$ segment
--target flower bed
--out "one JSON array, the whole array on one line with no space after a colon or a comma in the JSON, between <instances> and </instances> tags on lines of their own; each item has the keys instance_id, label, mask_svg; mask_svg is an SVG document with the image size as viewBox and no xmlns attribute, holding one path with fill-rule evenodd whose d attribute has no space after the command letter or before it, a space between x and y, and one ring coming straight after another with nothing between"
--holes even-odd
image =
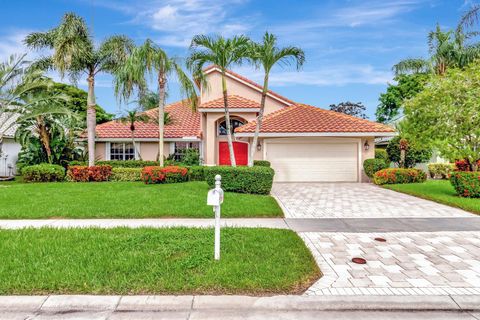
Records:
<instances>
[{"instance_id":1,"label":"flower bed","mask_svg":"<svg viewBox=\"0 0 480 320\"><path fill-rule=\"evenodd\" d=\"M186 182L188 178L187 173L188 173L188 169L184 167L173 166L161 167L154 166L144 167L141 173L141 180L145 182L145 184L166 183Z\"/></svg>"},{"instance_id":2,"label":"flower bed","mask_svg":"<svg viewBox=\"0 0 480 320\"><path fill-rule=\"evenodd\" d=\"M378 185L389 184L400 184L409 183L426 182L426 175L422 170L416 169L391 168L389 169L384 169L379 171L375 173L373 179L374 183Z\"/></svg>"},{"instance_id":3,"label":"flower bed","mask_svg":"<svg viewBox=\"0 0 480 320\"><path fill-rule=\"evenodd\" d=\"M100 165L96 166L90 166L92 167L84 166L73 166L69 167L67 175L69 180L75 182L97 182L108 181L112 173L112 167L108 165Z\"/></svg>"}]
</instances>

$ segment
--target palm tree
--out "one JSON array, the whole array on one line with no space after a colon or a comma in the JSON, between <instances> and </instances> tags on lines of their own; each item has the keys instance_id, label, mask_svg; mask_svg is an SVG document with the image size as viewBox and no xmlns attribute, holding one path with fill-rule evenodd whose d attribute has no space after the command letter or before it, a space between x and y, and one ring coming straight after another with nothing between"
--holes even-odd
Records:
<instances>
[{"instance_id":1,"label":"palm tree","mask_svg":"<svg viewBox=\"0 0 480 320\"><path fill-rule=\"evenodd\" d=\"M205 64L213 64L220 68L221 72L225 119L227 134L227 138L231 164L235 168L236 163L233 146L232 134L228 104L228 99L226 79L226 71L233 66L240 64L246 59L248 59L248 52L251 42L249 38L242 35L227 39L221 36L212 37L204 35L197 35L192 39L191 46L192 51L187 61L187 65L192 71L196 78L202 77Z\"/></svg>"},{"instance_id":2,"label":"palm tree","mask_svg":"<svg viewBox=\"0 0 480 320\"><path fill-rule=\"evenodd\" d=\"M135 127L135 123L138 122L145 122L143 123L149 122L150 119L146 114L142 113L137 113L137 111L131 110L132 111L128 111L125 117L120 120L124 123L128 123L131 133L132 144L135 151L138 156L138 157L142 161L140 153L137 149L136 146L135 138L134 134L136 129Z\"/></svg>"},{"instance_id":3,"label":"palm tree","mask_svg":"<svg viewBox=\"0 0 480 320\"><path fill-rule=\"evenodd\" d=\"M290 46L282 48L277 47L277 39L275 35L266 32L263 37L263 42L259 43L253 43L250 50L250 57L257 68L262 67L264 72L264 79L260 105L260 110L257 119L254 137L251 147L248 165L253 167L253 160L262 123L264 113L266 98L268 90L269 75L273 66L277 64L284 65L288 65L294 62L298 71L305 61L305 54L301 48Z\"/></svg>"},{"instance_id":4,"label":"palm tree","mask_svg":"<svg viewBox=\"0 0 480 320\"><path fill-rule=\"evenodd\" d=\"M87 116L87 133L89 166L93 166L95 161L95 127L96 123L95 96L95 76L102 72L113 73L125 61L133 46L133 42L125 36L113 36L106 39L97 47L84 19L73 13L66 13L58 26L45 32L38 32L29 34L24 41L27 46L33 49L41 49L46 48L54 50L52 56L42 58L35 62L35 66L44 70L49 69L57 69L62 77L66 74L75 82L82 74L86 74L86 79L88 83Z\"/></svg>"},{"instance_id":5,"label":"palm tree","mask_svg":"<svg viewBox=\"0 0 480 320\"><path fill-rule=\"evenodd\" d=\"M436 29L428 34L428 42L430 58L426 59L418 58L410 59L406 59L394 65L393 69L396 75L411 73L431 73L439 75L444 75L448 68L462 68L474 61L476 58L480 57L480 48L476 45L468 45L464 42L470 37L470 34L465 34L462 29L442 31L438 24Z\"/></svg>"},{"instance_id":6,"label":"palm tree","mask_svg":"<svg viewBox=\"0 0 480 320\"><path fill-rule=\"evenodd\" d=\"M159 143L159 160L160 166L164 166L164 128L165 110L164 112L167 83L170 76L175 75L179 83L182 94L188 97L189 103L193 109L197 109L198 99L194 84L183 70L181 66L176 59L168 57L165 51L156 45L148 38L143 45L134 49L129 57L123 65L115 74L115 94L119 99L127 101L130 97L135 89L138 89L140 97L147 89L147 85L146 74L157 77L159 103L158 104Z\"/></svg>"}]
</instances>

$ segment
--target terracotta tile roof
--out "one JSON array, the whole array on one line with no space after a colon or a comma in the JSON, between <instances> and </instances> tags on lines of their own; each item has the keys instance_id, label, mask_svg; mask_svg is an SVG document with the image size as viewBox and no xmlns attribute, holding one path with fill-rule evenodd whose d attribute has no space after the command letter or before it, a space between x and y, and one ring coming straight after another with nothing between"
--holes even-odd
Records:
<instances>
[{"instance_id":1,"label":"terracotta tile roof","mask_svg":"<svg viewBox=\"0 0 480 320\"><path fill-rule=\"evenodd\" d=\"M226 70L227 73L261 90L263 89L263 86L241 75L230 70ZM284 101L289 104L295 104L295 102L271 90L268 90L268 94ZM215 65L211 65L204 69L203 72L207 72L210 70L215 69L219 69L219 67Z\"/></svg>"},{"instance_id":2,"label":"terracotta tile roof","mask_svg":"<svg viewBox=\"0 0 480 320\"><path fill-rule=\"evenodd\" d=\"M228 95L227 100L229 109L240 108L260 108L260 103L235 95ZM224 102L223 97L218 99L212 100L202 104L198 107L201 109L224 109Z\"/></svg>"},{"instance_id":3,"label":"terracotta tile roof","mask_svg":"<svg viewBox=\"0 0 480 320\"><path fill-rule=\"evenodd\" d=\"M336 112L322 109L313 106L302 104L298 104L289 106L265 116L262 124L261 133L285 133L330 132L395 132L391 127L371 121L362 119ZM237 133L253 133L257 122L253 121L238 128L234 131Z\"/></svg>"},{"instance_id":4,"label":"terracotta tile roof","mask_svg":"<svg viewBox=\"0 0 480 320\"><path fill-rule=\"evenodd\" d=\"M186 100L181 101L170 104L165 107L165 111L169 113L171 120L170 124L165 125L164 138L170 138L195 137L201 137L200 120L200 113L192 111ZM106 123L101 124L96 127L96 134L97 138L129 138L131 134L128 123L127 125L118 120L114 120ZM158 108L144 112L152 118L152 122L135 122L135 138L158 138L158 126L157 122L158 116L157 114Z\"/></svg>"}]
</instances>

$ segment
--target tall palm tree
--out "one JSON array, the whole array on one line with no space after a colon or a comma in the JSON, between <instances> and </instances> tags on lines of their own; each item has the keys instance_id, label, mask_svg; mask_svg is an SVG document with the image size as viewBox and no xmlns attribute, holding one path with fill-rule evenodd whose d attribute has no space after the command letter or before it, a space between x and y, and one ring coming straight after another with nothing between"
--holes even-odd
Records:
<instances>
[{"instance_id":1,"label":"tall palm tree","mask_svg":"<svg viewBox=\"0 0 480 320\"><path fill-rule=\"evenodd\" d=\"M277 64L282 65L289 65L294 62L298 71L305 61L305 54L301 48L290 46L282 48L277 47L277 40L276 36L270 33L266 32L261 43L252 43L249 56L257 68L263 67L264 74L264 79L260 105L260 110L257 119L253 142L251 146L250 154L248 162L248 166L253 166L253 160L263 119L266 99L268 91L269 76L272 68Z\"/></svg>"},{"instance_id":2,"label":"tall palm tree","mask_svg":"<svg viewBox=\"0 0 480 320\"><path fill-rule=\"evenodd\" d=\"M96 124L95 95L95 76L102 72L113 73L125 61L133 46L133 42L125 36L113 36L106 39L96 46L93 38L83 18L73 13L66 13L58 26L45 32L37 32L29 34L24 41L27 46L33 49L41 49L46 48L54 50L52 56L42 58L35 62L35 66L42 69L57 69L62 77L66 74L75 82L84 73L88 84L87 113L87 133L89 166L93 166L95 161L95 128Z\"/></svg>"},{"instance_id":3,"label":"tall palm tree","mask_svg":"<svg viewBox=\"0 0 480 320\"><path fill-rule=\"evenodd\" d=\"M128 124L131 132L131 138L133 147L139 159L142 160L140 152L137 150L136 145L135 136L134 134L136 129L135 124L137 122L143 122L145 123L150 121L150 119L146 114L142 113L138 113L138 112L134 110L129 110L131 111L127 111L127 113L125 117L121 119L122 122Z\"/></svg>"},{"instance_id":4,"label":"tall palm tree","mask_svg":"<svg viewBox=\"0 0 480 320\"><path fill-rule=\"evenodd\" d=\"M143 45L134 49L121 68L119 68L115 74L115 95L126 102L137 88L140 95L148 89L146 75L156 76L157 80L159 101L158 106L159 143L159 162L160 166L164 166L164 139L165 99L168 79L175 74L179 83L182 94L188 97L189 103L193 109L197 109L198 99L194 84L183 70L180 64L176 59L168 57L165 51L155 44L148 38Z\"/></svg>"},{"instance_id":5,"label":"tall palm tree","mask_svg":"<svg viewBox=\"0 0 480 320\"><path fill-rule=\"evenodd\" d=\"M236 163L233 146L232 134L228 104L228 97L226 79L226 71L233 66L240 64L248 58L249 47L251 42L249 38L242 35L227 39L221 36L215 36L197 35L192 39L191 46L192 51L187 61L187 65L192 71L195 77L202 77L205 64L213 64L220 68L221 72L223 98L224 102L224 109L228 143L231 165L235 167Z\"/></svg>"},{"instance_id":6,"label":"tall palm tree","mask_svg":"<svg viewBox=\"0 0 480 320\"><path fill-rule=\"evenodd\" d=\"M427 59L420 58L406 59L394 65L393 69L396 75L411 73L431 73L439 75L444 75L448 68L463 68L480 56L480 51L478 45L467 45L465 41L470 37L470 34L465 34L462 29L442 31L438 24L436 29L428 33L428 42L430 57Z\"/></svg>"}]
</instances>

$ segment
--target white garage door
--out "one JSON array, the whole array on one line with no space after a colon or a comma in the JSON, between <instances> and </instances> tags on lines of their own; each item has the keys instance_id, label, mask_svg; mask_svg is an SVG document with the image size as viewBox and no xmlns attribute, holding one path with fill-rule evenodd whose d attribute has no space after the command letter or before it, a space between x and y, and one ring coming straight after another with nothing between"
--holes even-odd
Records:
<instances>
[{"instance_id":1,"label":"white garage door","mask_svg":"<svg viewBox=\"0 0 480 320\"><path fill-rule=\"evenodd\" d=\"M358 143L274 143L272 142L267 144L267 159L271 162L272 166L275 171L275 181L281 182L358 182Z\"/></svg>"}]
</instances>

